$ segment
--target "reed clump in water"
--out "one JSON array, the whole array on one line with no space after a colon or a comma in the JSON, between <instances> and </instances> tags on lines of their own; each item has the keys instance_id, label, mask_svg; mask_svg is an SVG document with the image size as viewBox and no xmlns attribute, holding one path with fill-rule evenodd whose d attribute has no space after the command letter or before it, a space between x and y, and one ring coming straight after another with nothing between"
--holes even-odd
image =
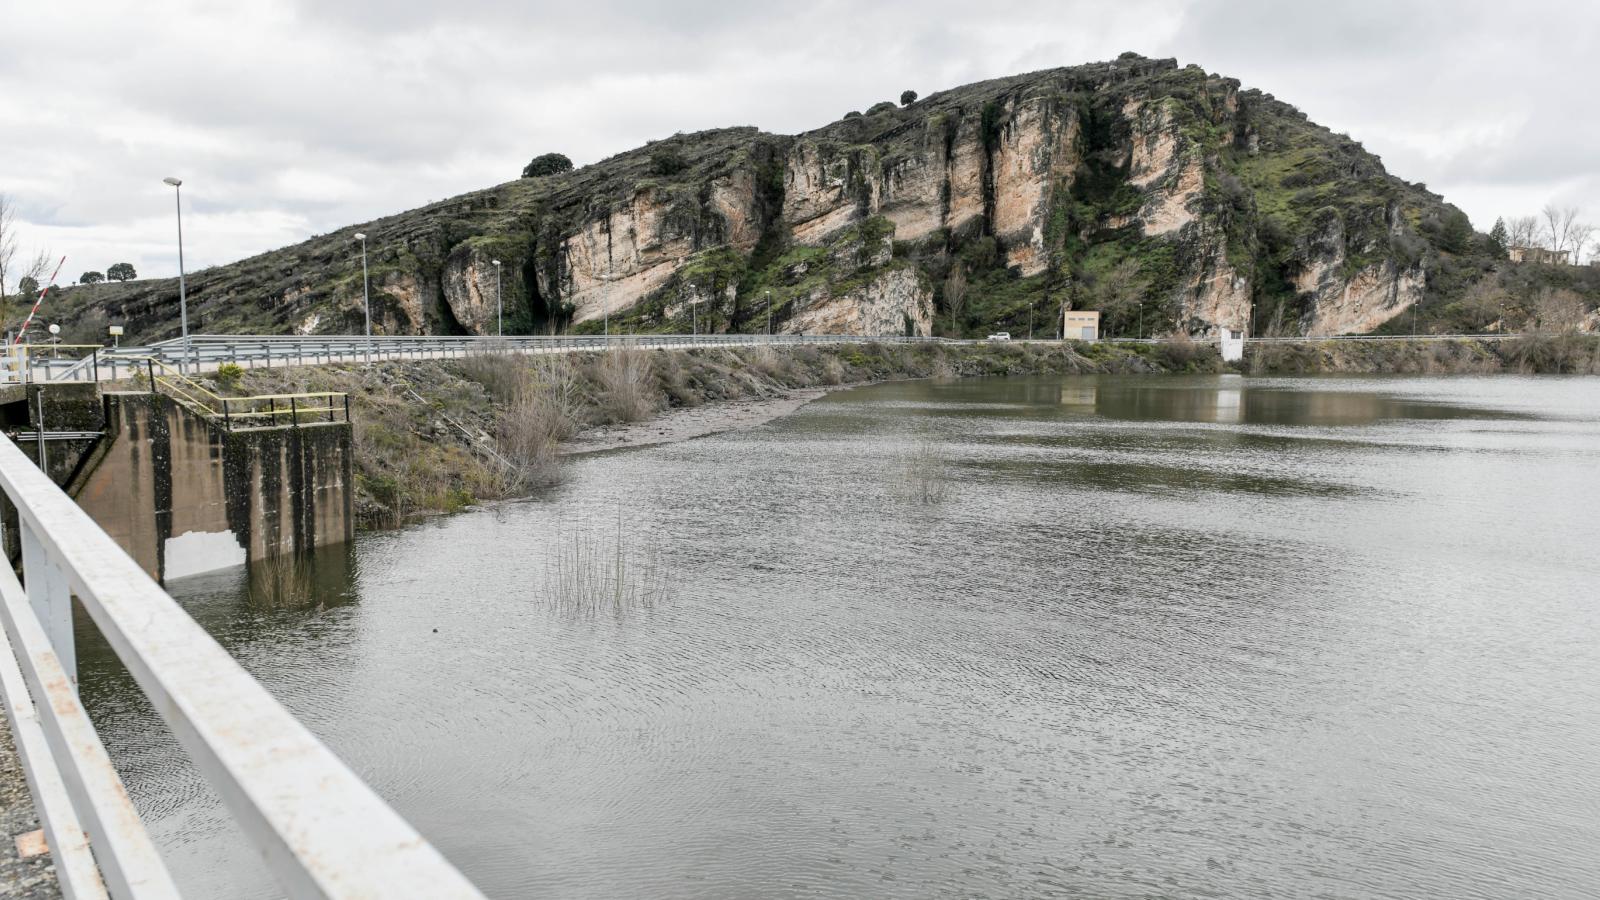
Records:
<instances>
[{"instance_id":1,"label":"reed clump in water","mask_svg":"<svg viewBox=\"0 0 1600 900\"><path fill-rule=\"evenodd\" d=\"M898 476L895 483L895 490L900 498L910 503L922 505L931 505L944 501L947 492L948 464L943 453L933 440L925 438L919 441L907 452L900 457Z\"/></svg>"},{"instance_id":2,"label":"reed clump in water","mask_svg":"<svg viewBox=\"0 0 1600 900\"><path fill-rule=\"evenodd\" d=\"M315 605L316 599L310 561L300 554L286 552L274 554L250 564L247 573L249 602L254 606L263 609L302 609Z\"/></svg>"},{"instance_id":3,"label":"reed clump in water","mask_svg":"<svg viewBox=\"0 0 1600 900\"><path fill-rule=\"evenodd\" d=\"M674 580L655 549L638 550L631 546L619 508L615 531L610 534L594 530L575 530L558 536L546 561L542 590L554 610L578 617L589 617L608 612L616 616L635 609L649 609L668 601L673 594Z\"/></svg>"}]
</instances>

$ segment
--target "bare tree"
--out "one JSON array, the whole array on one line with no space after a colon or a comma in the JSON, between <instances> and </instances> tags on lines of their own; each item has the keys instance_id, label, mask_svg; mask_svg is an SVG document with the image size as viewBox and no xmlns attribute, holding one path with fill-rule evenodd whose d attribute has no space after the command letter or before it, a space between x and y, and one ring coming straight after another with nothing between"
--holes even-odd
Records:
<instances>
[{"instance_id":1,"label":"bare tree","mask_svg":"<svg viewBox=\"0 0 1600 900\"><path fill-rule=\"evenodd\" d=\"M1558 253L1564 250L1570 250L1573 233L1579 211L1576 207L1569 206L1561 207L1552 202L1546 205L1542 211L1545 236L1549 249Z\"/></svg>"},{"instance_id":2,"label":"bare tree","mask_svg":"<svg viewBox=\"0 0 1600 900\"><path fill-rule=\"evenodd\" d=\"M1526 248L1535 246L1539 238L1540 226L1538 218L1534 216L1522 216L1513 218L1507 221L1508 246Z\"/></svg>"},{"instance_id":3,"label":"bare tree","mask_svg":"<svg viewBox=\"0 0 1600 900\"><path fill-rule=\"evenodd\" d=\"M1137 260L1129 258L1112 269L1097 276L1090 286L1089 294L1095 309L1100 310L1107 326L1107 333L1124 337L1135 317L1141 317L1142 305L1150 283L1142 277L1141 268Z\"/></svg>"},{"instance_id":4,"label":"bare tree","mask_svg":"<svg viewBox=\"0 0 1600 900\"><path fill-rule=\"evenodd\" d=\"M6 290L8 281L12 276L12 262L17 252L17 238L15 222L16 215L15 206L7 195L0 193L0 321L4 321L6 309Z\"/></svg>"},{"instance_id":5,"label":"bare tree","mask_svg":"<svg viewBox=\"0 0 1600 900\"><path fill-rule=\"evenodd\" d=\"M1586 309L1582 296L1568 289L1553 289L1546 287L1541 290L1534 302L1535 330L1542 332L1576 331L1584 317Z\"/></svg>"},{"instance_id":6,"label":"bare tree","mask_svg":"<svg viewBox=\"0 0 1600 900\"><path fill-rule=\"evenodd\" d=\"M41 248L31 259L24 257L19 261L18 256L20 249L19 232L16 225L16 208L14 202L6 195L0 193L0 329L6 327L14 317L10 302L15 298L6 291L8 282L16 287L18 296L24 293L23 282L33 285L35 295L50 272L50 254Z\"/></svg>"},{"instance_id":7,"label":"bare tree","mask_svg":"<svg viewBox=\"0 0 1600 900\"><path fill-rule=\"evenodd\" d=\"M1582 223L1573 223L1570 229L1571 261L1574 265L1580 265L1582 261L1582 254L1590 245L1595 232L1595 226Z\"/></svg>"},{"instance_id":8,"label":"bare tree","mask_svg":"<svg viewBox=\"0 0 1600 900\"><path fill-rule=\"evenodd\" d=\"M951 326L957 337L962 336L963 330L961 322L968 290L968 282L965 271L965 266L958 260L951 268L944 285L943 292L946 307L951 319Z\"/></svg>"}]
</instances>

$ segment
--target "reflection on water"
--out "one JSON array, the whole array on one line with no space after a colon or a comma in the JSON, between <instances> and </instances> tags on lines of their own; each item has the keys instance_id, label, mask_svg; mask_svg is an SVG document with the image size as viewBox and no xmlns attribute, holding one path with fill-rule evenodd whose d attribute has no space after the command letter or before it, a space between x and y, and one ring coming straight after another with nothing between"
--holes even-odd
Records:
<instances>
[{"instance_id":1,"label":"reflection on water","mask_svg":"<svg viewBox=\"0 0 1600 900\"><path fill-rule=\"evenodd\" d=\"M1342 390L1340 380L1323 379L1321 389L1306 390L1303 381L1250 379L1235 374L1200 378L1170 378L1159 384L1147 376L1104 377L1061 380L1060 384L1031 379L1011 379L1000 392L983 391L994 400L964 407L967 412L980 415L993 413L997 407L1011 405L1043 415L1051 415L1050 407L1067 408L1074 412L1119 420L1201 422L1231 424L1352 426L1396 419L1476 418L1484 412L1468 405L1367 390ZM1521 412L1502 409L1496 415L1514 419L1525 417Z\"/></svg>"},{"instance_id":2,"label":"reflection on water","mask_svg":"<svg viewBox=\"0 0 1600 900\"><path fill-rule=\"evenodd\" d=\"M1004 379L890 384L833 395L763 429L574 462L572 479L550 496L369 536L299 575L217 575L174 584L174 594L232 653L493 897L1291 897L1408 898L1591 897L1600 883L1600 784L1592 760L1600 735L1600 566L1590 547L1600 501L1600 386L1595 379L1252 379L1228 377ZM83 694L181 881L201 897L277 897L209 794L102 648L83 647ZM560 615L540 589L574 523L616 530L620 508L629 547L671 562L672 599L600 615Z\"/></svg>"}]
</instances>

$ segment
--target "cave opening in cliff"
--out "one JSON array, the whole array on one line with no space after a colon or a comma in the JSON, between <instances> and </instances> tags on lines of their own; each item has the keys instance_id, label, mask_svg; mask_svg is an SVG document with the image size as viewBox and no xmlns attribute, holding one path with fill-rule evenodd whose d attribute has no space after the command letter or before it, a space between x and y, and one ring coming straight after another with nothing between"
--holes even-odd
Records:
<instances>
[{"instance_id":1,"label":"cave opening in cliff","mask_svg":"<svg viewBox=\"0 0 1600 900\"><path fill-rule=\"evenodd\" d=\"M527 301L522 331L529 334L558 334L566 323L561 305L550 303L544 296L539 287L537 254L531 253L521 268L521 276Z\"/></svg>"}]
</instances>

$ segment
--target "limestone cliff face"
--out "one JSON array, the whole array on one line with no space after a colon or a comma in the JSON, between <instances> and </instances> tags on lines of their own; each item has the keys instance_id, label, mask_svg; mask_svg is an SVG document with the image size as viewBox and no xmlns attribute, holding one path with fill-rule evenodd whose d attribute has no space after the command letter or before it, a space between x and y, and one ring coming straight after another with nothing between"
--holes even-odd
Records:
<instances>
[{"instance_id":1,"label":"limestone cliff face","mask_svg":"<svg viewBox=\"0 0 1600 900\"><path fill-rule=\"evenodd\" d=\"M1296 289L1311 298L1302 329L1307 336L1326 336L1370 331L1420 300L1425 289L1425 275L1419 268L1403 268L1387 257L1364 264L1352 264L1348 237L1342 217L1336 211L1326 210L1318 216L1316 229L1306 242L1303 267L1293 281ZM1391 233L1399 233L1398 211L1391 209L1386 213ZM1371 255L1380 249L1370 244L1357 248Z\"/></svg>"},{"instance_id":2,"label":"limestone cliff face","mask_svg":"<svg viewBox=\"0 0 1600 900\"><path fill-rule=\"evenodd\" d=\"M1427 191L1394 178L1352 140L1317 127L1285 103L1193 66L1126 55L1117 60L989 81L935 94L901 109L882 104L806 134L780 137L745 128L679 135L560 176L523 179L361 226L371 253L374 330L380 333L494 333L496 318L495 258L500 260L508 332L599 329L602 318L625 330L762 329L769 299L777 328L895 334L934 327L969 334L1019 327L1064 301L1131 319L1151 332L1201 335L1274 322L1286 330L1318 335L1374 329L1423 297L1437 253L1425 232L1452 209ZM353 228L190 278L191 314L211 330L351 332L361 323L360 263ZM173 327L176 283L149 282L76 293L144 337L166 336ZM1109 297L1109 272L1131 270L1139 298ZM959 322L946 284L965 284Z\"/></svg>"},{"instance_id":3,"label":"limestone cliff face","mask_svg":"<svg viewBox=\"0 0 1600 900\"><path fill-rule=\"evenodd\" d=\"M1047 265L1043 236L1054 190L1070 187L1077 160L1077 121L1074 109L1052 96L1017 97L985 110L944 113L919 124L919 135L904 154L885 159L873 148L830 151L810 137L798 141L786 160L784 218L798 243L821 244L852 223L880 214L894 224L897 240L918 242L943 229L953 233L991 231L1005 248L1006 262L1025 277L1041 273Z\"/></svg>"},{"instance_id":4,"label":"limestone cliff face","mask_svg":"<svg viewBox=\"0 0 1600 900\"><path fill-rule=\"evenodd\" d=\"M393 271L384 274L375 280L372 310L372 329L375 334L402 335L426 333L426 298L430 292L429 287L418 273L411 271Z\"/></svg>"},{"instance_id":5,"label":"limestone cliff face","mask_svg":"<svg viewBox=\"0 0 1600 900\"><path fill-rule=\"evenodd\" d=\"M877 335L930 335L932 320L932 291L926 277L910 265L886 269L863 283L841 289L820 288L803 299L798 309L781 328L786 333Z\"/></svg>"},{"instance_id":6,"label":"limestone cliff face","mask_svg":"<svg viewBox=\"0 0 1600 900\"><path fill-rule=\"evenodd\" d=\"M647 186L635 192L629 201L584 224L581 229L561 242L558 281L545 277L538 286L545 296L560 296L573 306L577 322L601 317L631 306L642 297L660 288L678 267L679 261L694 251L693 235L684 232L669 215L670 205L657 189Z\"/></svg>"},{"instance_id":7,"label":"limestone cliff face","mask_svg":"<svg viewBox=\"0 0 1600 900\"><path fill-rule=\"evenodd\" d=\"M993 189L992 214L994 234L1005 249L1007 264L1025 278L1046 271L1048 260L1044 234L1055 192L1070 190L1079 160L1077 143L1079 127L1075 110L1056 98L1033 97L1011 102L1001 109L1005 125L999 130L991 160Z\"/></svg>"},{"instance_id":8,"label":"limestone cliff face","mask_svg":"<svg viewBox=\"0 0 1600 900\"><path fill-rule=\"evenodd\" d=\"M496 334L500 306L503 302L507 276L514 279L522 261L514 258L502 259L498 280L496 268L491 261L496 258L485 247L463 242L451 252L446 262L442 278L442 291L445 302L453 318L470 333L484 335Z\"/></svg>"},{"instance_id":9,"label":"limestone cliff face","mask_svg":"<svg viewBox=\"0 0 1600 900\"><path fill-rule=\"evenodd\" d=\"M1212 245L1200 264L1182 296L1181 313L1175 330L1195 336L1214 337L1224 328L1242 332L1249 332L1252 309L1252 292L1250 278L1230 263L1225 246Z\"/></svg>"},{"instance_id":10,"label":"limestone cliff face","mask_svg":"<svg viewBox=\"0 0 1600 900\"><path fill-rule=\"evenodd\" d=\"M1195 222L1199 214L1197 207L1204 185L1204 170L1201 150L1185 138L1173 119L1170 100L1153 101L1139 99L1130 101L1123 107L1123 116L1129 121L1130 133L1128 184L1145 192L1145 198L1134 218L1146 236L1170 235Z\"/></svg>"}]
</instances>

